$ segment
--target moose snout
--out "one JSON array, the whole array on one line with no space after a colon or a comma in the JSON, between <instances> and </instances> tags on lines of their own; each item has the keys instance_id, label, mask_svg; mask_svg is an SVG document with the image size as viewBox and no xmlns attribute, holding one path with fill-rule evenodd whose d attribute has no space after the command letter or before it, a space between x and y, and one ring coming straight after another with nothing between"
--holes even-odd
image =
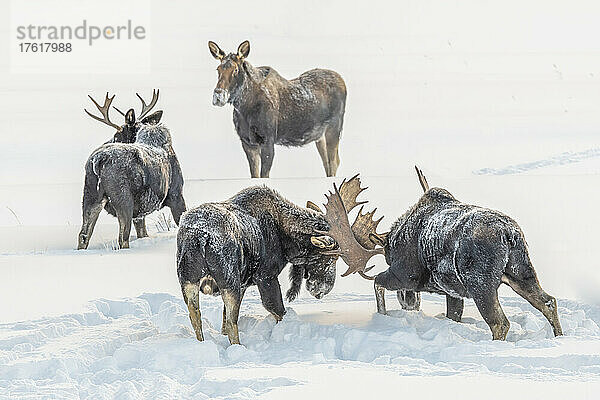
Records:
<instances>
[{"instance_id":1,"label":"moose snout","mask_svg":"<svg viewBox=\"0 0 600 400\"><path fill-rule=\"evenodd\" d=\"M213 105L218 106L223 106L227 103L229 96L229 94L227 90L221 88L217 88L214 90L213 97L213 102L212 100Z\"/></svg>"}]
</instances>

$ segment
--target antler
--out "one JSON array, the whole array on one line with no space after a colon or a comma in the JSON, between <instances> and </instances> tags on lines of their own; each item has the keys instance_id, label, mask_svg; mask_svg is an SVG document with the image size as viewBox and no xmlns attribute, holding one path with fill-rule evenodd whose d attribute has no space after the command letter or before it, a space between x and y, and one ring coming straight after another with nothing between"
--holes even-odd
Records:
<instances>
[{"instance_id":1,"label":"antler","mask_svg":"<svg viewBox=\"0 0 600 400\"><path fill-rule=\"evenodd\" d=\"M422 187L424 192L426 192L429 190L429 186L427 181L426 178L421 170L416 166L415 167L419 181Z\"/></svg>"},{"instance_id":2,"label":"antler","mask_svg":"<svg viewBox=\"0 0 600 400\"><path fill-rule=\"evenodd\" d=\"M137 93L136 94L142 103L142 110L139 117L138 116L138 120L141 120L156 104L158 100L159 94L159 89L153 89L153 96L151 101L149 105L146 105L146 104L142 97Z\"/></svg>"},{"instance_id":3,"label":"antler","mask_svg":"<svg viewBox=\"0 0 600 400\"><path fill-rule=\"evenodd\" d=\"M367 249L375 249L375 244L369 237L370 234L377 234L376 230L379 223L383 220L384 216L382 216L378 219L374 221L373 217L377 209L376 207L373 211L362 214L363 208L362 205L352 226L352 231L357 240L361 246Z\"/></svg>"},{"instance_id":4,"label":"antler","mask_svg":"<svg viewBox=\"0 0 600 400\"><path fill-rule=\"evenodd\" d=\"M341 257L348 266L348 270L341 276L346 276L352 273L360 272L362 276L364 272L370 270L365 267L369 259L376 255L385 253L382 248L374 249L369 249L362 246L357 240L349 223L347 212L343 196L334 182L334 193L330 192L326 195L327 201L325 205L326 212L324 217L330 227L329 231L316 231L320 234L327 235L335 239L338 244L339 249L324 252L324 254L337 255ZM345 188L350 188L347 193L352 193L350 204L352 208L361 203L356 202L356 196L365 189L360 189L360 183L356 175L348 182L344 181L348 186ZM364 218L369 213L357 218L360 225Z\"/></svg>"},{"instance_id":5,"label":"antler","mask_svg":"<svg viewBox=\"0 0 600 400\"><path fill-rule=\"evenodd\" d=\"M110 121L109 116L109 112L110 106L115 96L109 97L108 93L107 91L103 106L100 106L89 94L88 96L101 113L103 118L98 117L92 114L84 108L84 110L89 116L96 120L104 123L118 130L122 130L120 126Z\"/></svg>"},{"instance_id":6,"label":"antler","mask_svg":"<svg viewBox=\"0 0 600 400\"><path fill-rule=\"evenodd\" d=\"M357 202L357 198L360 193L368 188L361 188L359 174L357 174L351 178L347 182L345 178L340 185L339 190L340 196L347 213L350 213L356 206L366 204L368 201Z\"/></svg>"}]
</instances>

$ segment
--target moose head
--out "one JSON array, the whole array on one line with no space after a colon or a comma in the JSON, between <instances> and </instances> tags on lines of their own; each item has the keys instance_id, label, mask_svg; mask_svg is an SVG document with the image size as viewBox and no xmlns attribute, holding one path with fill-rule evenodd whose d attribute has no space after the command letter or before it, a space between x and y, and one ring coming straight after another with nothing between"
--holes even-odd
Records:
<instances>
[{"instance_id":1,"label":"moose head","mask_svg":"<svg viewBox=\"0 0 600 400\"><path fill-rule=\"evenodd\" d=\"M245 67L244 62L249 54L250 48L250 43L246 40L239 45L236 53L227 54L215 43L211 41L208 42L209 49L214 58L221 62L217 68L218 74L218 81L213 93L213 105L219 106L223 106L232 100L238 92L243 83Z\"/></svg>"},{"instance_id":2,"label":"moose head","mask_svg":"<svg viewBox=\"0 0 600 400\"><path fill-rule=\"evenodd\" d=\"M338 188L334 182L334 191L326 195L326 200L324 218L330 227L329 231L316 231L317 235L311 237L312 244L318 248L322 254L342 258L349 268L342 276L346 276L357 271L365 279L374 279L366 274L372 267L366 268L367 261L375 255L384 254L383 247L377 247L383 244L386 234L376 233L377 226L384 217L373 219L376 209L369 212L363 213L364 205L368 201L357 201L358 195L366 189L362 187L358 174L348 180L344 180ZM361 206L352 225L349 224L348 214L359 205ZM323 213L319 207L311 202L307 202L307 208Z\"/></svg>"},{"instance_id":3,"label":"moose head","mask_svg":"<svg viewBox=\"0 0 600 400\"><path fill-rule=\"evenodd\" d=\"M109 116L110 107L116 95L114 95L110 98L107 91L103 106L100 106L89 94L88 96L100 112L103 118L97 117L85 109L83 110L92 118L116 129L116 132L110 142L117 143L132 143L136 141L137 131L142 124L158 124L162 116L162 110L157 111L149 115L147 115L157 103L159 95L159 90L153 90L153 96L150 103L146 104L142 97L137 92L136 94L142 103L142 109L140 115L136 118L135 112L133 108L124 113L114 106L112 107L124 117L125 121L124 125L119 125L110 121Z\"/></svg>"}]
</instances>

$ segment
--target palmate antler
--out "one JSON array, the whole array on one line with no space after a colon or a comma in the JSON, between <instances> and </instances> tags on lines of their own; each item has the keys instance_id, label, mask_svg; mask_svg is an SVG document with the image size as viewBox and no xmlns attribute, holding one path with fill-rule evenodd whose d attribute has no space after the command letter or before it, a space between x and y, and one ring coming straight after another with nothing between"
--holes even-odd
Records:
<instances>
[{"instance_id":1,"label":"palmate antler","mask_svg":"<svg viewBox=\"0 0 600 400\"><path fill-rule=\"evenodd\" d=\"M377 248L368 237L372 234L377 235L375 229L383 217L376 221L372 219L376 210L363 214L361 208L354 222L351 227L348 218L348 213L354 208L368 201L357 202L357 196L367 188L360 188L360 180L357 175L348 181L344 180L339 189L334 183L334 191L326 195L327 201L325 205L325 219L330 227L329 231L318 231L318 233L332 237L337 243L339 248L335 250L325 251L324 254L337 255L341 257L348 266L348 270L341 276L346 276L356 272L368 279L373 279L364 273L371 269L365 266L371 257L380 254L384 254L384 248Z\"/></svg>"}]
</instances>

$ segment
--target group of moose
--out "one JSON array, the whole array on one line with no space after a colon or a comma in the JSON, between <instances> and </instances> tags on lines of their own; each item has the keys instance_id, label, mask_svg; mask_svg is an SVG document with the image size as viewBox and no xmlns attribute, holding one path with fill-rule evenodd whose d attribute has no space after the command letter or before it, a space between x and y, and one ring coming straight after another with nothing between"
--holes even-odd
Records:
<instances>
[{"instance_id":1,"label":"group of moose","mask_svg":"<svg viewBox=\"0 0 600 400\"><path fill-rule=\"evenodd\" d=\"M220 295L224 302L222 331L233 345L239 343L238 319L241 302L247 287L256 285L265 308L280 322L285 311L278 275L289 264L291 286L286 295L288 302L296 299L303 281L309 293L318 299L330 292L335 282L337 261L340 257L349 267L342 277L355 273L374 282L377 311L385 315L384 289L396 291L402 308L412 310L420 309L420 291L446 295L447 317L457 322L461 320L465 298L471 297L491 331L493 339L505 340L510 325L499 303L497 290L502 283L507 284L547 318L555 335L562 335L555 298L542 290L529 257L523 233L515 221L502 213L460 202L444 189L430 188L421 170L416 169L424 195L384 233L375 231L383 217L374 220L375 211L363 212L365 202L357 199L364 190L358 176L344 181L327 194L324 210L309 200L305 208L297 206L266 186L248 187L226 201L206 203L187 211L183 195L183 175L172 145L169 130L161 123L162 111L150 112L158 102L159 91L155 90L149 104L138 94L143 106L138 116L132 108L125 113L113 106L124 118L123 126L110 122L109 113L114 96L107 95L102 106L89 96L103 117L85 111L91 117L116 129L113 138L94 151L86 162L83 198L83 221L78 240L78 249L87 249L97 219L103 208L119 220L119 247L128 248L132 221L139 238L148 236L144 219L146 215L167 206L179 228L177 236L177 272L190 319L198 340L203 340L199 294ZM270 67L254 67L248 63L249 43L245 40L235 53L225 54L214 42L209 42L210 53L220 61L217 86L214 91L213 105L232 104L234 124L247 157L252 177L268 177L273 160L274 144L298 146L315 141L327 175L334 176L339 164L338 146L345 108L346 90L342 77L332 71L314 69L288 82ZM375 276L368 275L367 263L374 255L384 255L389 268ZM349 213L360 205L355 220L350 224Z\"/></svg>"}]
</instances>

